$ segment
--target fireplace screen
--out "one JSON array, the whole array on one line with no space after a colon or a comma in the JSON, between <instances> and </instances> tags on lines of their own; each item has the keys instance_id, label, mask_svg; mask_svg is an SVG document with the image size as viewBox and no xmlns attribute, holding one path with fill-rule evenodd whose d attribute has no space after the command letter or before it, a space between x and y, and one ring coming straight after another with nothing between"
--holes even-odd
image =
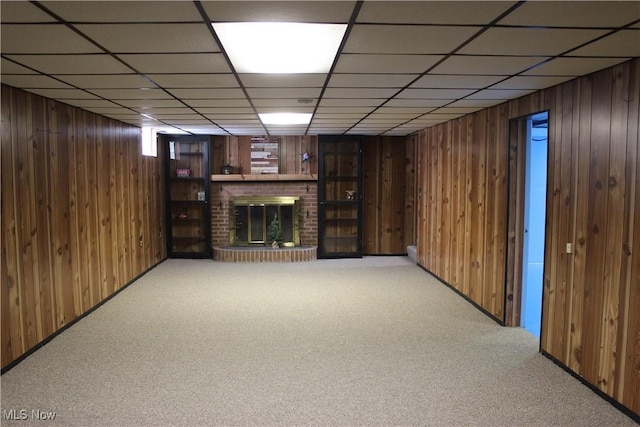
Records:
<instances>
[{"instance_id":1,"label":"fireplace screen","mask_svg":"<svg viewBox=\"0 0 640 427\"><path fill-rule=\"evenodd\" d=\"M274 196L272 197L247 197L234 199L230 203L230 244L235 246L267 245L272 243L267 240L267 230L270 224L276 219L284 237L284 246L299 246L299 214L299 197L292 197Z\"/></svg>"}]
</instances>

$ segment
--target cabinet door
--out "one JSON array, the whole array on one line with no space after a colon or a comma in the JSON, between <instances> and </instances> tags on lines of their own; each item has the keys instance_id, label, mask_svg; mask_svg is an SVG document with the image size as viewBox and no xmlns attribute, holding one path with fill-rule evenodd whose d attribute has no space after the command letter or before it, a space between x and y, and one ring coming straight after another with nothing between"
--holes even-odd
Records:
<instances>
[{"instance_id":1,"label":"cabinet door","mask_svg":"<svg viewBox=\"0 0 640 427\"><path fill-rule=\"evenodd\" d=\"M167 184L168 250L169 256L178 257L202 258L211 256L210 227L209 186L210 179L208 159L208 139L200 139L174 138L168 137L167 142Z\"/></svg>"},{"instance_id":2,"label":"cabinet door","mask_svg":"<svg viewBox=\"0 0 640 427\"><path fill-rule=\"evenodd\" d=\"M362 192L361 161L362 155L360 138L348 137L320 137L319 213L319 256L327 258L332 257L362 257L362 240L361 225L362 205L361 200Z\"/></svg>"}]
</instances>

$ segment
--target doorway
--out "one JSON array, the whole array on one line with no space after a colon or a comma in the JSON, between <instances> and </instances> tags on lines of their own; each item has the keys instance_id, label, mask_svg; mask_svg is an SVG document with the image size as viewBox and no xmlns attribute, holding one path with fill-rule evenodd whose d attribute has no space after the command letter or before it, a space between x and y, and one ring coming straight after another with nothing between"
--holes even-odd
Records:
<instances>
[{"instance_id":1,"label":"doorway","mask_svg":"<svg viewBox=\"0 0 640 427\"><path fill-rule=\"evenodd\" d=\"M547 171L548 135L548 111L527 117L526 134L524 209L524 229L522 267L522 288L520 325L539 339L542 315L543 278L544 262Z\"/></svg>"},{"instance_id":2,"label":"doorway","mask_svg":"<svg viewBox=\"0 0 640 427\"><path fill-rule=\"evenodd\" d=\"M538 113L510 120L509 153L508 216L508 232L506 277L507 295L505 324L511 326L520 326L539 339L541 334L546 210L548 142L548 111Z\"/></svg>"}]
</instances>

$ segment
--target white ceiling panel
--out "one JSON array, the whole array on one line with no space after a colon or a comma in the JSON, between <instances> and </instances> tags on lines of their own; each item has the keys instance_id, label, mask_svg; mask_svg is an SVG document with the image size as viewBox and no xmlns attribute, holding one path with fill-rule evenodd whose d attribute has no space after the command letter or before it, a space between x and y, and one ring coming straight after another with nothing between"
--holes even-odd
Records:
<instances>
[{"instance_id":1,"label":"white ceiling panel","mask_svg":"<svg viewBox=\"0 0 640 427\"><path fill-rule=\"evenodd\" d=\"M108 100L98 99L94 99L72 100L73 101L67 100L64 102L81 108L91 109L89 108L112 108L122 110L122 108L113 102Z\"/></svg>"},{"instance_id":2,"label":"white ceiling panel","mask_svg":"<svg viewBox=\"0 0 640 427\"><path fill-rule=\"evenodd\" d=\"M311 73L309 74L239 74L239 77L245 87L250 88L266 88L311 87L322 87L326 79L326 74L315 74Z\"/></svg>"},{"instance_id":3,"label":"white ceiling panel","mask_svg":"<svg viewBox=\"0 0 640 427\"><path fill-rule=\"evenodd\" d=\"M566 81L572 77L560 76L515 76L501 82L491 87L491 89L541 89L556 85Z\"/></svg>"},{"instance_id":4,"label":"white ceiling panel","mask_svg":"<svg viewBox=\"0 0 640 427\"><path fill-rule=\"evenodd\" d=\"M77 25L78 29L112 53L169 53L192 52L221 52L207 27L204 23L187 24L160 23L158 24L105 24Z\"/></svg>"},{"instance_id":5,"label":"white ceiling panel","mask_svg":"<svg viewBox=\"0 0 640 427\"><path fill-rule=\"evenodd\" d=\"M287 88L248 88L247 91L252 99L260 99L295 98L299 99L310 98L317 98L320 94L321 88L298 88L291 87Z\"/></svg>"},{"instance_id":6,"label":"white ceiling panel","mask_svg":"<svg viewBox=\"0 0 640 427\"><path fill-rule=\"evenodd\" d=\"M145 100L171 99L171 96L161 89L92 89L91 92L101 97L109 99L120 100L130 100L134 99Z\"/></svg>"},{"instance_id":7,"label":"white ceiling panel","mask_svg":"<svg viewBox=\"0 0 640 427\"><path fill-rule=\"evenodd\" d=\"M292 108L312 108L316 105L316 101L314 100L310 103L302 103L296 98L291 99L283 98L260 98L258 99L253 99L253 105L257 108L267 107L276 108L280 108L280 107L289 109Z\"/></svg>"},{"instance_id":8,"label":"white ceiling panel","mask_svg":"<svg viewBox=\"0 0 640 427\"><path fill-rule=\"evenodd\" d=\"M504 76L480 75L439 75L427 74L410 86L412 88L444 88L451 89L455 88L468 89L480 89L491 85L505 78Z\"/></svg>"},{"instance_id":9,"label":"white ceiling panel","mask_svg":"<svg viewBox=\"0 0 640 427\"><path fill-rule=\"evenodd\" d=\"M206 114L222 115L231 116L239 118L246 118L245 116L249 114L255 117L255 114L252 108L238 108L230 107L224 106L226 107L199 107L195 108L199 113Z\"/></svg>"},{"instance_id":10,"label":"white ceiling panel","mask_svg":"<svg viewBox=\"0 0 640 427\"><path fill-rule=\"evenodd\" d=\"M524 75L553 76L580 76L605 68L612 66L624 61L622 58L585 58L561 57L552 60L523 73Z\"/></svg>"},{"instance_id":11,"label":"white ceiling panel","mask_svg":"<svg viewBox=\"0 0 640 427\"><path fill-rule=\"evenodd\" d=\"M341 88L360 87L393 88L402 88L419 76L416 74L333 74L329 82L328 87Z\"/></svg>"},{"instance_id":12,"label":"white ceiling panel","mask_svg":"<svg viewBox=\"0 0 640 427\"><path fill-rule=\"evenodd\" d=\"M345 98L372 98L385 99L393 95L398 92L398 89L392 88L327 88L324 94L324 98L338 98L336 99Z\"/></svg>"},{"instance_id":13,"label":"white ceiling panel","mask_svg":"<svg viewBox=\"0 0 640 427\"><path fill-rule=\"evenodd\" d=\"M463 100L458 100L450 104L450 107L460 107L481 108L487 108L504 102L503 100L489 99L461 99Z\"/></svg>"},{"instance_id":14,"label":"white ceiling panel","mask_svg":"<svg viewBox=\"0 0 640 427\"><path fill-rule=\"evenodd\" d=\"M534 89L495 89L491 88L493 89L488 89L479 91L470 95L464 99L458 102L469 100L494 100L515 99L530 93L534 91ZM457 106L460 105L455 103L450 106Z\"/></svg>"},{"instance_id":15,"label":"white ceiling panel","mask_svg":"<svg viewBox=\"0 0 640 427\"><path fill-rule=\"evenodd\" d=\"M454 101L454 99L396 99L389 100L385 105L387 107L419 107L423 108L432 107L440 107Z\"/></svg>"},{"instance_id":16,"label":"white ceiling panel","mask_svg":"<svg viewBox=\"0 0 640 427\"><path fill-rule=\"evenodd\" d=\"M147 74L172 73L230 73L231 71L222 54L208 53L204 54L190 53L171 53L167 54L122 54L118 55L121 59L132 66L139 72Z\"/></svg>"},{"instance_id":17,"label":"white ceiling panel","mask_svg":"<svg viewBox=\"0 0 640 427\"><path fill-rule=\"evenodd\" d=\"M1 78L2 83L17 87L20 87L25 89L34 88L72 88L71 86L50 77L43 75L26 74L22 75L3 74Z\"/></svg>"},{"instance_id":18,"label":"white ceiling panel","mask_svg":"<svg viewBox=\"0 0 640 427\"><path fill-rule=\"evenodd\" d=\"M487 25L516 2L507 1L493 1L471 2L465 7L465 14L461 13L461 4L457 1L395 1L391 2L377 1L365 2L358 17L358 22L375 23L384 23L460 25Z\"/></svg>"},{"instance_id":19,"label":"white ceiling panel","mask_svg":"<svg viewBox=\"0 0 640 427\"><path fill-rule=\"evenodd\" d=\"M372 99L366 98L323 98L320 105L325 107L338 106L344 107L361 106L375 107L381 105L384 101L384 99L376 98Z\"/></svg>"},{"instance_id":20,"label":"white ceiling panel","mask_svg":"<svg viewBox=\"0 0 640 427\"><path fill-rule=\"evenodd\" d=\"M406 89L399 93L396 98L401 99L456 99L464 97L475 91L472 89Z\"/></svg>"},{"instance_id":21,"label":"white ceiling panel","mask_svg":"<svg viewBox=\"0 0 640 427\"><path fill-rule=\"evenodd\" d=\"M507 56L503 57L481 56L458 56L454 55L433 69L433 73L440 74L466 74L495 75L501 75L505 76L519 73L543 61L548 59L548 57L523 57Z\"/></svg>"},{"instance_id":22,"label":"white ceiling panel","mask_svg":"<svg viewBox=\"0 0 640 427\"><path fill-rule=\"evenodd\" d=\"M636 30L622 30L575 50L571 51L569 55L576 56L602 56L636 57L640 57L640 31Z\"/></svg>"},{"instance_id":23,"label":"white ceiling panel","mask_svg":"<svg viewBox=\"0 0 640 427\"><path fill-rule=\"evenodd\" d=\"M498 23L505 25L541 26L554 27L615 27L624 25L640 18L640 7L637 1L620 1L603 0L599 1L528 1Z\"/></svg>"},{"instance_id":24,"label":"white ceiling panel","mask_svg":"<svg viewBox=\"0 0 640 427\"><path fill-rule=\"evenodd\" d=\"M188 99L246 99L241 89L235 88L204 89L181 88L173 88L168 91L177 98Z\"/></svg>"},{"instance_id":25,"label":"white ceiling panel","mask_svg":"<svg viewBox=\"0 0 640 427\"><path fill-rule=\"evenodd\" d=\"M480 27L453 27L443 26L439 27L425 26L370 25L356 25L353 29L346 44L344 53L363 53L410 54L444 54L457 47L475 33L481 29Z\"/></svg>"},{"instance_id":26,"label":"white ceiling panel","mask_svg":"<svg viewBox=\"0 0 640 427\"><path fill-rule=\"evenodd\" d=\"M348 22L356 2L352 1L303 1L299 2L281 1L203 1L202 4L210 19L217 22L247 22L251 21L262 22L305 22L328 23L343 23Z\"/></svg>"},{"instance_id":27,"label":"white ceiling panel","mask_svg":"<svg viewBox=\"0 0 640 427\"><path fill-rule=\"evenodd\" d=\"M202 108L206 108L223 107L227 108L236 107L250 107L250 104L248 100L239 98L234 99L182 99L186 104L192 107L200 109Z\"/></svg>"},{"instance_id":28,"label":"white ceiling panel","mask_svg":"<svg viewBox=\"0 0 640 427\"><path fill-rule=\"evenodd\" d=\"M102 74L100 75L60 75L54 76L63 81L76 86L91 89L127 89L154 88L155 86L148 80L137 74L110 74L106 75Z\"/></svg>"},{"instance_id":29,"label":"white ceiling panel","mask_svg":"<svg viewBox=\"0 0 640 427\"><path fill-rule=\"evenodd\" d=\"M77 99L98 99L100 98L87 92L83 90L75 89L61 89L33 88L31 89L27 89L27 91L46 97L60 100Z\"/></svg>"},{"instance_id":30,"label":"white ceiling panel","mask_svg":"<svg viewBox=\"0 0 640 427\"><path fill-rule=\"evenodd\" d=\"M182 107L185 105L178 100L172 99L158 99L152 100L132 99L127 100L118 100L117 103L127 107L138 109L151 109L167 107L168 108L173 108Z\"/></svg>"},{"instance_id":31,"label":"white ceiling panel","mask_svg":"<svg viewBox=\"0 0 640 427\"><path fill-rule=\"evenodd\" d=\"M131 73L130 69L107 54L97 54L93 55L6 55L11 59L18 63L35 69L42 73L49 74L94 74L117 73Z\"/></svg>"},{"instance_id":32,"label":"white ceiling panel","mask_svg":"<svg viewBox=\"0 0 640 427\"><path fill-rule=\"evenodd\" d=\"M10 3L6 1L2 1L0 4L0 15L3 23L26 23L56 22L56 19L52 17L47 13L43 11L32 3L25 1L15 1Z\"/></svg>"},{"instance_id":33,"label":"white ceiling panel","mask_svg":"<svg viewBox=\"0 0 640 427\"><path fill-rule=\"evenodd\" d=\"M196 8L191 2L179 1L111 1L46 1L43 5L69 22L180 22L199 21L201 17Z\"/></svg>"},{"instance_id":34,"label":"white ceiling panel","mask_svg":"<svg viewBox=\"0 0 640 427\"><path fill-rule=\"evenodd\" d=\"M335 69L335 73L396 73L409 74L422 73L445 57L441 55L387 55L365 54L342 54L339 59Z\"/></svg>"},{"instance_id":35,"label":"white ceiling panel","mask_svg":"<svg viewBox=\"0 0 640 427\"><path fill-rule=\"evenodd\" d=\"M3 24L0 27L1 41L0 43L2 54L40 54L63 53L94 53L101 52L100 49L64 25L58 24Z\"/></svg>"},{"instance_id":36,"label":"white ceiling panel","mask_svg":"<svg viewBox=\"0 0 640 427\"><path fill-rule=\"evenodd\" d=\"M209 73L205 74L148 74L149 79L161 86L167 88L229 88L237 86L237 81L233 74L220 74Z\"/></svg>"},{"instance_id":37,"label":"white ceiling panel","mask_svg":"<svg viewBox=\"0 0 640 427\"><path fill-rule=\"evenodd\" d=\"M13 74L38 74L38 72L18 64L8 59L3 57L0 63L0 68L2 75Z\"/></svg>"}]
</instances>

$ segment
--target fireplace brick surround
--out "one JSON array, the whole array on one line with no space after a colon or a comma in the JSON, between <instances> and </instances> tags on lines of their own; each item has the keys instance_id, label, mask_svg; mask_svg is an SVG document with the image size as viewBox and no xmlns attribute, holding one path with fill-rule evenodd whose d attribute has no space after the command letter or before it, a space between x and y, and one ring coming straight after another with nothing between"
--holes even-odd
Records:
<instances>
[{"instance_id":1,"label":"fireplace brick surround","mask_svg":"<svg viewBox=\"0 0 640 427\"><path fill-rule=\"evenodd\" d=\"M230 246L229 237L229 202L235 198L257 196L299 196L302 213L299 232L301 246L308 246L317 247L318 239L317 181L287 181L283 182L273 181L259 182L212 182L210 195L211 207L211 232L212 246L216 254L215 248L226 247Z\"/></svg>"}]
</instances>

